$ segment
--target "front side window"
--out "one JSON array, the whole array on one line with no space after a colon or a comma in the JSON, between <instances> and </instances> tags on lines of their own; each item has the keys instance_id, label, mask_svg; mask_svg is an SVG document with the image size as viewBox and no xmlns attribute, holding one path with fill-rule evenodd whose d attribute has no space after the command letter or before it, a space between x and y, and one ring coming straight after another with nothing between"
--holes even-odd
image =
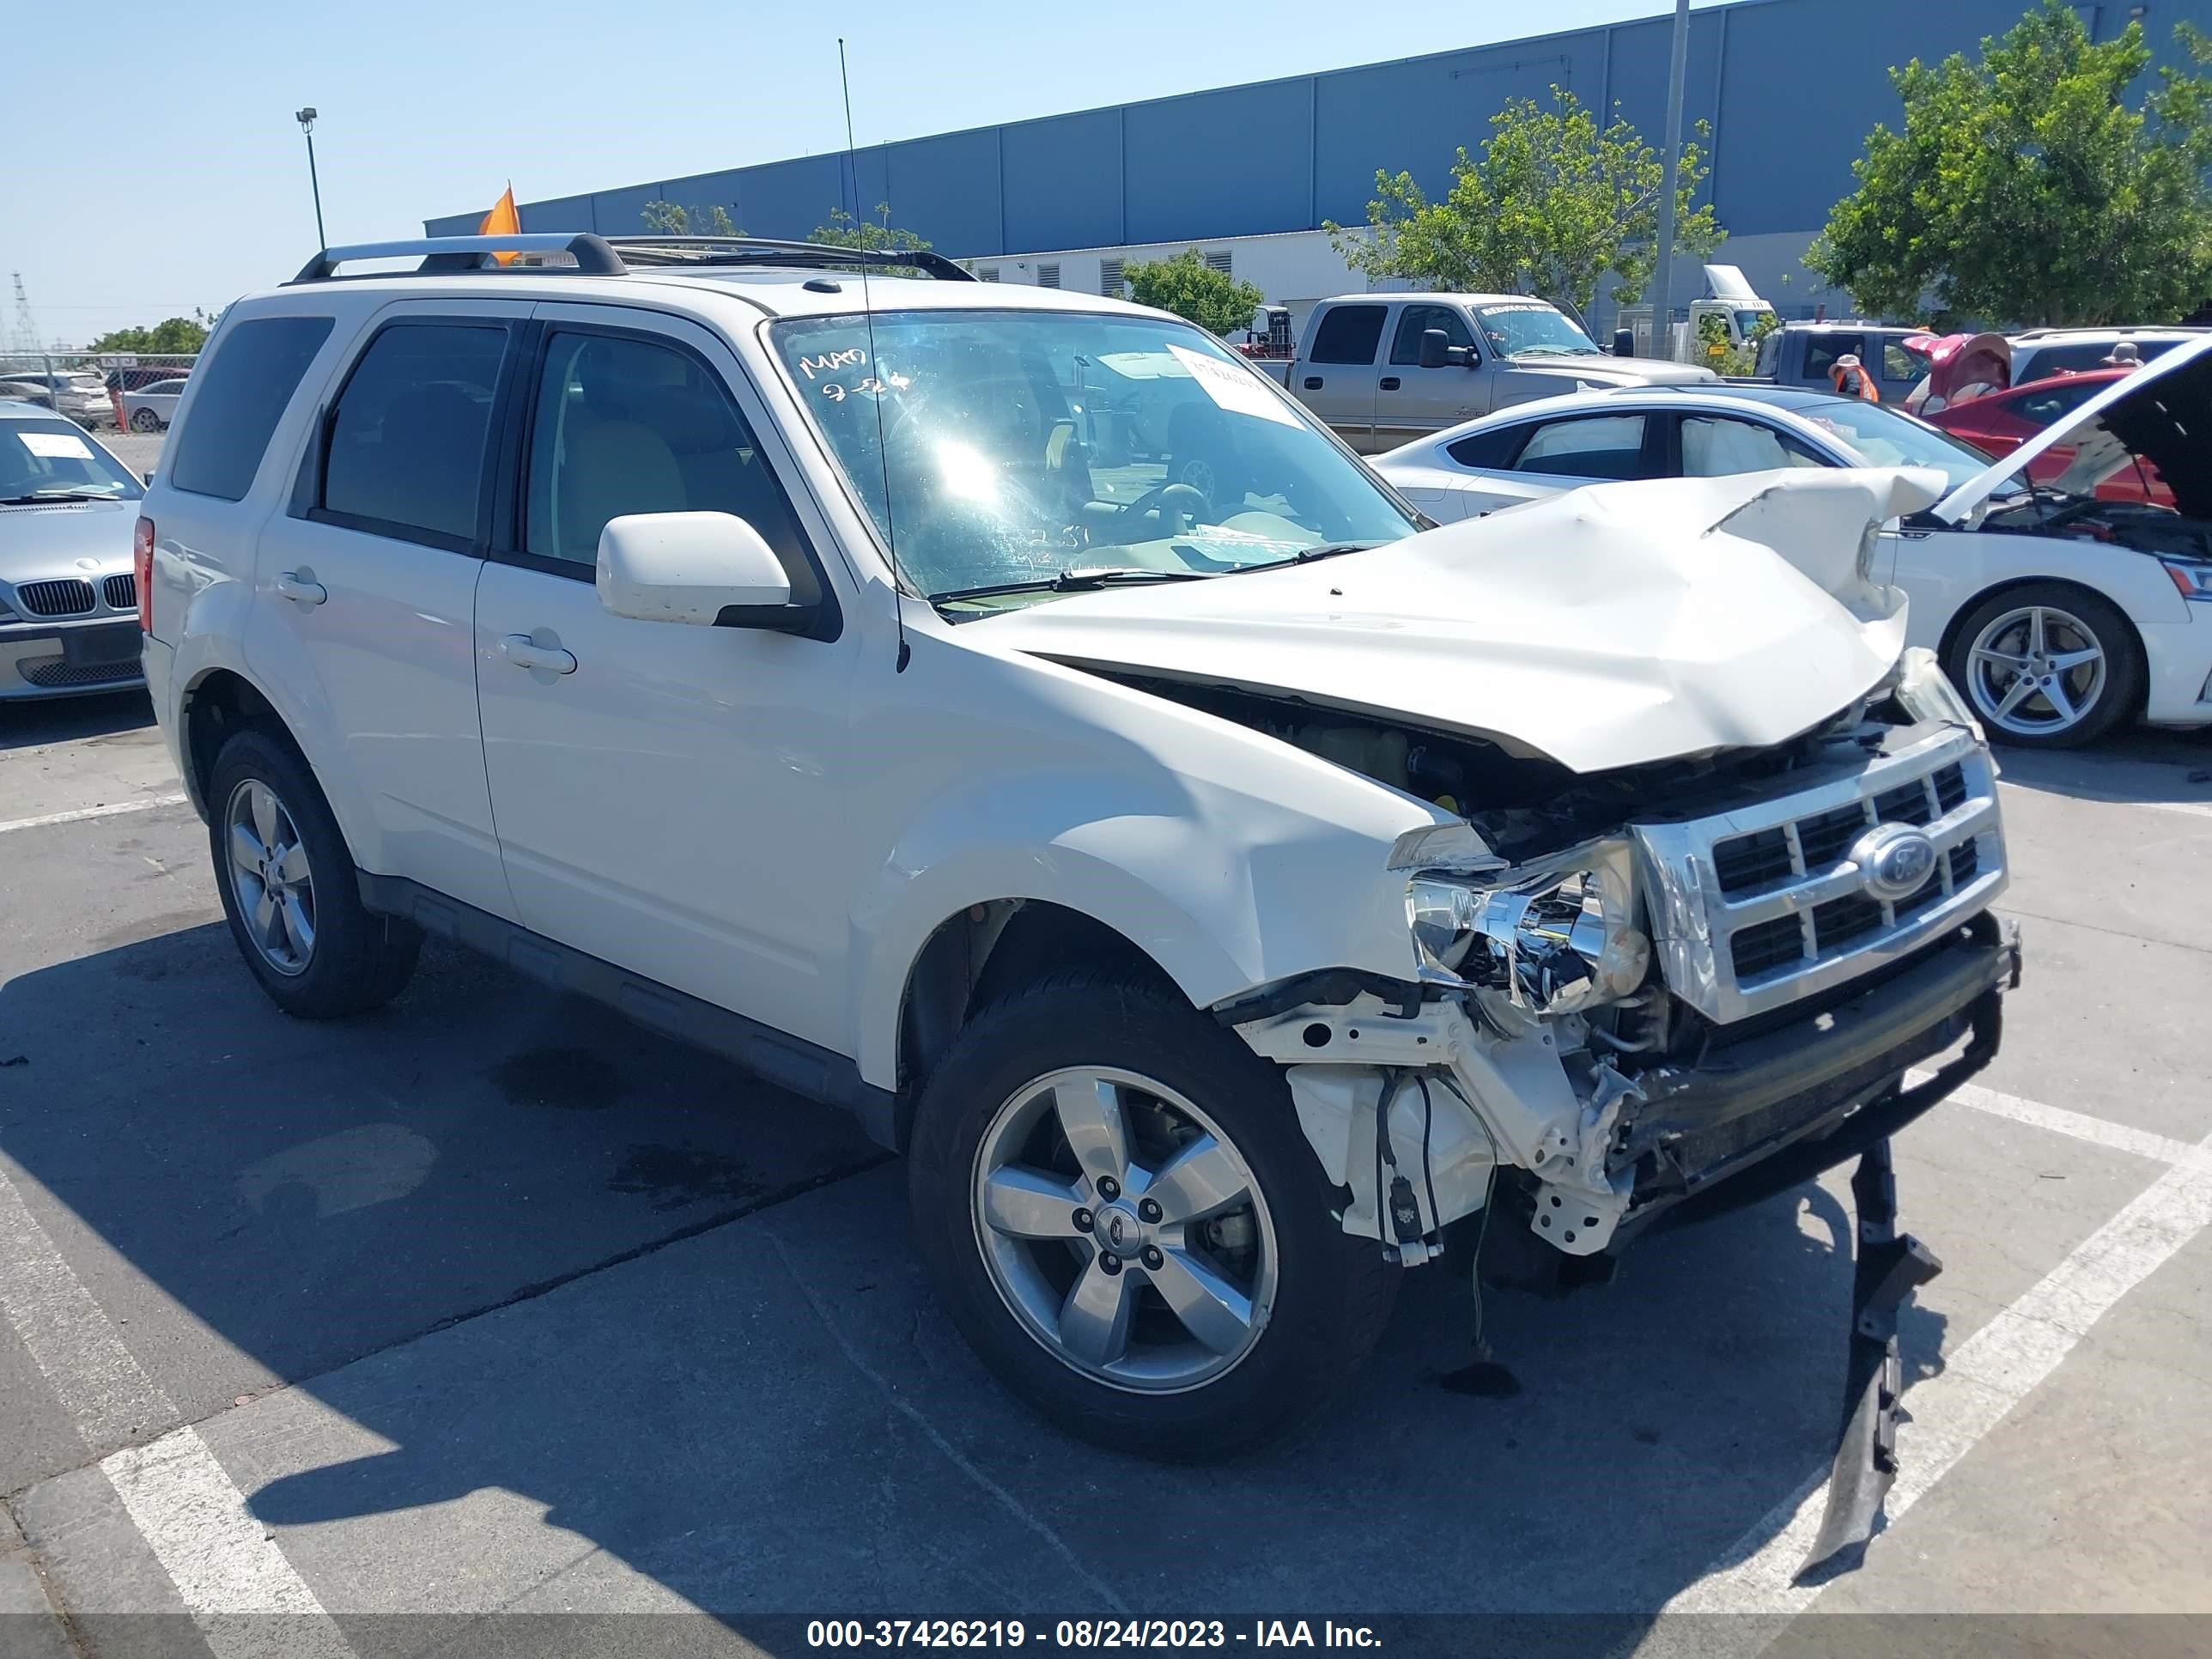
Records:
<instances>
[{"instance_id":1,"label":"front side window","mask_svg":"<svg viewBox=\"0 0 2212 1659\"><path fill-rule=\"evenodd\" d=\"M860 314L781 321L770 335L795 393L913 586L941 603L989 587L1037 597L1080 584L1084 572L1111 571L1118 580L1178 580L1277 564L1321 547L1367 546L1413 534L1417 524L1395 497L1269 381L1210 335L1170 319L1022 309L878 313L870 327Z\"/></svg>"},{"instance_id":2,"label":"front side window","mask_svg":"<svg viewBox=\"0 0 2212 1659\"><path fill-rule=\"evenodd\" d=\"M1682 476L1692 477L1715 477L1773 469L1820 465L1825 464L1809 451L1764 423L1720 416L1684 415L1680 422Z\"/></svg>"},{"instance_id":3,"label":"front side window","mask_svg":"<svg viewBox=\"0 0 2212 1659\"><path fill-rule=\"evenodd\" d=\"M2087 382L2071 386L2063 385L2039 392L2027 393L2014 400L2011 412L2039 429L2077 409L2091 395L2103 389L2103 382Z\"/></svg>"},{"instance_id":4,"label":"front side window","mask_svg":"<svg viewBox=\"0 0 2212 1659\"><path fill-rule=\"evenodd\" d=\"M1534 300L1484 305L1477 308L1476 315L1492 354L1504 356L1600 356L1598 346L1575 323L1547 302Z\"/></svg>"},{"instance_id":5,"label":"front side window","mask_svg":"<svg viewBox=\"0 0 2212 1659\"><path fill-rule=\"evenodd\" d=\"M811 605L820 596L818 584L789 501L758 449L751 428L707 364L677 347L625 336L557 331L549 337L531 431L525 550L591 569L605 523L624 514L685 511L727 513L745 520L780 556L791 583L794 602Z\"/></svg>"},{"instance_id":6,"label":"front side window","mask_svg":"<svg viewBox=\"0 0 2212 1659\"><path fill-rule=\"evenodd\" d=\"M1964 441L1890 407L1855 398L1835 398L1810 403L1793 410L1795 413L1817 425L1856 453L1865 465L1881 466L1928 466L1942 471L1953 488L1982 473L1989 465L1989 458Z\"/></svg>"},{"instance_id":7,"label":"front side window","mask_svg":"<svg viewBox=\"0 0 2212 1659\"><path fill-rule=\"evenodd\" d=\"M288 316L242 320L222 332L210 361L196 371L203 383L190 415L169 441L173 455L167 481L176 489L234 501L242 499L251 486L272 433L313 360L333 329L329 317Z\"/></svg>"},{"instance_id":8,"label":"front side window","mask_svg":"<svg viewBox=\"0 0 2212 1659\"><path fill-rule=\"evenodd\" d=\"M1610 480L1638 479L1652 476L1644 459L1646 416L1639 414L1585 416L1548 422L1537 427L1516 462L1516 471L1539 474Z\"/></svg>"},{"instance_id":9,"label":"front side window","mask_svg":"<svg viewBox=\"0 0 2212 1659\"><path fill-rule=\"evenodd\" d=\"M1316 329L1308 360L1313 363L1362 366L1373 364L1387 310L1382 304L1334 306L1324 313Z\"/></svg>"},{"instance_id":10,"label":"front side window","mask_svg":"<svg viewBox=\"0 0 2212 1659\"><path fill-rule=\"evenodd\" d=\"M335 520L372 532L458 549L475 541L478 534L485 447L508 331L496 324L405 323L386 326L374 337L344 386L330 422L320 505Z\"/></svg>"},{"instance_id":11,"label":"front side window","mask_svg":"<svg viewBox=\"0 0 2212 1659\"><path fill-rule=\"evenodd\" d=\"M52 418L0 420L0 507L30 505L42 501L76 500L137 500L143 493L136 479L72 422Z\"/></svg>"},{"instance_id":12,"label":"front side window","mask_svg":"<svg viewBox=\"0 0 2212 1659\"><path fill-rule=\"evenodd\" d=\"M1448 347L1472 347L1474 343L1472 332L1462 314L1454 307L1429 304L1407 305L1401 313L1393 342L1390 362L1395 366L1419 366L1422 334L1432 328L1444 332Z\"/></svg>"}]
</instances>

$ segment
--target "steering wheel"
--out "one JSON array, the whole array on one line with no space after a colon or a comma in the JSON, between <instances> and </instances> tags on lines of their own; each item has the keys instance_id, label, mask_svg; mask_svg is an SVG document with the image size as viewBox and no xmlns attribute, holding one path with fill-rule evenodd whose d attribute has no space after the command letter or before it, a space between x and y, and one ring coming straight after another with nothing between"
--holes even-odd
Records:
<instances>
[{"instance_id":1,"label":"steering wheel","mask_svg":"<svg viewBox=\"0 0 2212 1659\"><path fill-rule=\"evenodd\" d=\"M1204 492L1188 483L1163 483L1116 508L1114 522L1140 517L1157 507L1164 513L1172 512L1180 519L1191 520L1210 509L1211 503ZM1178 533L1184 526L1179 523L1168 526L1164 534Z\"/></svg>"}]
</instances>

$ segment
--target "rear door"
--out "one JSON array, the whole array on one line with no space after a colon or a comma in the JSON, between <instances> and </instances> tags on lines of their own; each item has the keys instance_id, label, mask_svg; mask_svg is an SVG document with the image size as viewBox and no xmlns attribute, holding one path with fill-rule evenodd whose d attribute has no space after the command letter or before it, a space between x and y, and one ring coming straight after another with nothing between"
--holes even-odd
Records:
<instances>
[{"instance_id":1,"label":"rear door","mask_svg":"<svg viewBox=\"0 0 2212 1659\"><path fill-rule=\"evenodd\" d=\"M301 703L302 738L318 769L341 769L367 822L347 826L354 855L371 872L404 878L495 915L513 917L485 782L472 637L475 595L489 526L490 434L527 307L509 302L435 299L396 302L379 312L314 422L287 508L263 530L246 641L247 660L262 683L285 686Z\"/></svg>"},{"instance_id":2,"label":"rear door","mask_svg":"<svg viewBox=\"0 0 2212 1659\"><path fill-rule=\"evenodd\" d=\"M1292 393L1358 451L1372 453L1377 447L1374 429L1379 370L1376 362L1390 307L1386 301L1334 303L1321 309L1313 325L1307 349L1294 367Z\"/></svg>"},{"instance_id":3,"label":"rear door","mask_svg":"<svg viewBox=\"0 0 2212 1659\"><path fill-rule=\"evenodd\" d=\"M1378 375L1375 417L1376 448L1385 450L1486 413L1484 362L1466 316L1455 307L1424 301L1402 304L1390 328L1388 361ZM1423 333L1432 328L1443 332L1448 346L1464 348L1468 354L1468 362L1423 369L1419 362Z\"/></svg>"}]
</instances>

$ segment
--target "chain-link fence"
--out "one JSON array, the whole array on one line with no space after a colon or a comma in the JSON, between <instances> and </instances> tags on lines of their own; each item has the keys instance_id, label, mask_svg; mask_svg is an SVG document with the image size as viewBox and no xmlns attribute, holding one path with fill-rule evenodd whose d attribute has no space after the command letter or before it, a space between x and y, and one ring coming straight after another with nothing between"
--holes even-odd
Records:
<instances>
[{"instance_id":1,"label":"chain-link fence","mask_svg":"<svg viewBox=\"0 0 2212 1659\"><path fill-rule=\"evenodd\" d=\"M94 353L58 350L28 352L0 349L0 400L18 400L45 407L94 434L137 473L153 470L165 437L197 354Z\"/></svg>"}]
</instances>

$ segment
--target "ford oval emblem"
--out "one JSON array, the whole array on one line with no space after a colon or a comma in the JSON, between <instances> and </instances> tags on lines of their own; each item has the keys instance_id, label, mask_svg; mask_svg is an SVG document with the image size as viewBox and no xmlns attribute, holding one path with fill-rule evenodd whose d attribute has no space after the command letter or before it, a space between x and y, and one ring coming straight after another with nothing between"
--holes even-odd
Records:
<instances>
[{"instance_id":1,"label":"ford oval emblem","mask_svg":"<svg viewBox=\"0 0 2212 1659\"><path fill-rule=\"evenodd\" d=\"M1865 833L1852 848L1852 857L1859 867L1866 890L1875 898L1894 904L1918 892L1934 872L1938 853L1932 840L1919 829L1906 824L1883 823Z\"/></svg>"}]
</instances>

